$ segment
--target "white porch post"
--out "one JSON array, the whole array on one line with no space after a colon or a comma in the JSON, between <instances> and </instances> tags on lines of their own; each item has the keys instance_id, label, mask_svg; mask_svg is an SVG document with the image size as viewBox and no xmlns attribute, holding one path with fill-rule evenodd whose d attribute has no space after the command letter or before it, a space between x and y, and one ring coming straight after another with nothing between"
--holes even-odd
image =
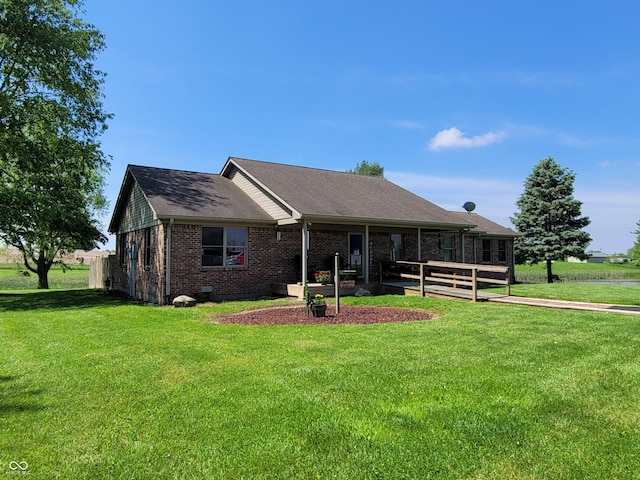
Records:
<instances>
[{"instance_id":1,"label":"white porch post","mask_svg":"<svg viewBox=\"0 0 640 480\"><path fill-rule=\"evenodd\" d=\"M369 227L368 223L365 227L365 235L363 248L365 253L364 258L363 266L365 278L364 279L366 284L369 285L370 267L369 269L370 260L369 256L371 253L369 247Z\"/></svg>"},{"instance_id":2,"label":"white porch post","mask_svg":"<svg viewBox=\"0 0 640 480\"><path fill-rule=\"evenodd\" d=\"M302 241L301 264L301 280L303 288L307 286L307 264L308 260L307 256L308 252L308 222L304 220L302 230Z\"/></svg>"}]
</instances>

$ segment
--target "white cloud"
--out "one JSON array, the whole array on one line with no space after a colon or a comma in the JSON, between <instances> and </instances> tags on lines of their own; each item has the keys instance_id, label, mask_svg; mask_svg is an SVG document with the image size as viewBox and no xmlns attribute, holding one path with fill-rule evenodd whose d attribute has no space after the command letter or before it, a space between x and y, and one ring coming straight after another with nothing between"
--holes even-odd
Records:
<instances>
[{"instance_id":1,"label":"white cloud","mask_svg":"<svg viewBox=\"0 0 640 480\"><path fill-rule=\"evenodd\" d=\"M466 148L483 147L501 141L507 136L505 132L489 132L481 135L477 135L472 137L468 137L456 127L453 127L439 132L429 141L428 148L430 150L435 151L447 148Z\"/></svg>"}]
</instances>

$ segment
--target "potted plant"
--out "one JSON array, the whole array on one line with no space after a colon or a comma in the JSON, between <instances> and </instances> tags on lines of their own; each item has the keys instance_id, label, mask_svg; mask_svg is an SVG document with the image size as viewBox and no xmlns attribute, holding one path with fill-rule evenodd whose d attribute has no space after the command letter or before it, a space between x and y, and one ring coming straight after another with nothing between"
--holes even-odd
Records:
<instances>
[{"instance_id":1,"label":"potted plant","mask_svg":"<svg viewBox=\"0 0 640 480\"><path fill-rule=\"evenodd\" d=\"M314 273L314 276L317 283L322 283L320 284L326 285L330 280L331 279L330 272L326 271L319 271Z\"/></svg>"},{"instance_id":2,"label":"potted plant","mask_svg":"<svg viewBox=\"0 0 640 480\"><path fill-rule=\"evenodd\" d=\"M313 317L326 317L326 303L323 294L316 294L312 301L311 308Z\"/></svg>"}]
</instances>

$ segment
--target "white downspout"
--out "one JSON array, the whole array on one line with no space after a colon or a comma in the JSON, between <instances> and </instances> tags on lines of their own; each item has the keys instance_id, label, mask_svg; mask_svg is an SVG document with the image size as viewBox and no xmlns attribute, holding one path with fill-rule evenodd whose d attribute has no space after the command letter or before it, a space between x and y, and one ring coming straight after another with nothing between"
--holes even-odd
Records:
<instances>
[{"instance_id":1,"label":"white downspout","mask_svg":"<svg viewBox=\"0 0 640 480\"><path fill-rule=\"evenodd\" d=\"M309 246L308 243L308 221L303 221L302 234L301 271L303 291L306 287L307 283L307 266L308 260L307 255Z\"/></svg>"},{"instance_id":2,"label":"white downspout","mask_svg":"<svg viewBox=\"0 0 640 480\"><path fill-rule=\"evenodd\" d=\"M165 296L168 303L171 293L171 257L172 251L171 247L172 227L174 222L174 218L170 218L169 223L167 227L166 250L165 254L166 256L166 263L165 292Z\"/></svg>"}]
</instances>

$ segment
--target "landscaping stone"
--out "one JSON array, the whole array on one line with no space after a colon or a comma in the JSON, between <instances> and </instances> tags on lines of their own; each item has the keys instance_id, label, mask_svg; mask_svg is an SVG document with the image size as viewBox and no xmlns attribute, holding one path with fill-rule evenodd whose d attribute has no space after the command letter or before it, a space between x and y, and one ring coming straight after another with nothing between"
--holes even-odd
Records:
<instances>
[{"instance_id":1,"label":"landscaping stone","mask_svg":"<svg viewBox=\"0 0 640 480\"><path fill-rule=\"evenodd\" d=\"M172 303L173 303L174 307L191 307L195 306L197 302L196 299L186 295L180 295L174 299Z\"/></svg>"},{"instance_id":2,"label":"landscaping stone","mask_svg":"<svg viewBox=\"0 0 640 480\"><path fill-rule=\"evenodd\" d=\"M362 288L360 288L354 295L357 297L368 296L372 296L372 292L366 289Z\"/></svg>"}]
</instances>

